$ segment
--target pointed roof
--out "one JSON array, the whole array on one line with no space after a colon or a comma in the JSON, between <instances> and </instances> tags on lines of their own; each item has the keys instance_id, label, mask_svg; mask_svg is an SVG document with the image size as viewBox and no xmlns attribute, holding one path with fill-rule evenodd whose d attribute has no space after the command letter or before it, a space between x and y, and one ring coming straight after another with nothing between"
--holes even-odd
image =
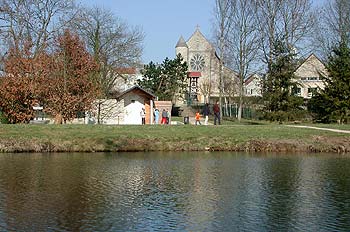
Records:
<instances>
[{"instance_id":1,"label":"pointed roof","mask_svg":"<svg viewBox=\"0 0 350 232\"><path fill-rule=\"evenodd\" d=\"M201 32L199 28L199 26L198 25L196 29L194 32L188 40L187 43L188 46L191 47L196 48L194 47L199 46L203 48L201 49L205 49L207 50L209 48L213 50L215 52L214 46L211 43Z\"/></svg>"},{"instance_id":2,"label":"pointed roof","mask_svg":"<svg viewBox=\"0 0 350 232\"><path fill-rule=\"evenodd\" d=\"M198 25L195 31L191 36L190 39L195 36L197 36L201 37L209 42L206 38L201 32L199 28L199 27Z\"/></svg>"},{"instance_id":3,"label":"pointed roof","mask_svg":"<svg viewBox=\"0 0 350 232\"><path fill-rule=\"evenodd\" d=\"M188 47L183 37L184 36L181 36L178 41L176 45L176 49L178 47Z\"/></svg>"},{"instance_id":4,"label":"pointed roof","mask_svg":"<svg viewBox=\"0 0 350 232\"><path fill-rule=\"evenodd\" d=\"M152 99L155 99L156 97L155 95L148 91L144 89L139 86L136 85L128 89L116 96L116 99L120 99L121 98L126 94L130 92L135 92L139 94L139 95L143 95Z\"/></svg>"},{"instance_id":5,"label":"pointed roof","mask_svg":"<svg viewBox=\"0 0 350 232\"><path fill-rule=\"evenodd\" d=\"M321 72L323 75L327 75L327 71L325 65L316 55L312 53L295 69L294 74L300 77L319 76Z\"/></svg>"}]
</instances>

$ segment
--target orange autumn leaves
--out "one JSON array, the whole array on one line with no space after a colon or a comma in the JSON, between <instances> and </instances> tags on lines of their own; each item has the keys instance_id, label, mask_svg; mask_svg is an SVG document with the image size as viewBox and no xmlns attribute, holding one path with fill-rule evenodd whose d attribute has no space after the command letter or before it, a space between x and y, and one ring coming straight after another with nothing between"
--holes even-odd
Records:
<instances>
[{"instance_id":1,"label":"orange autumn leaves","mask_svg":"<svg viewBox=\"0 0 350 232\"><path fill-rule=\"evenodd\" d=\"M32 54L30 43L23 49L11 49L6 57L5 62L4 72L0 80L0 108L11 123L28 123L34 116L33 106L39 104L43 106L45 112L55 118L56 123L74 119L78 112L83 112L90 109L93 101L99 93L98 81L96 79L98 70L98 66L91 55L87 52L79 37L67 31L57 39L51 48L36 54Z\"/></svg>"}]
</instances>

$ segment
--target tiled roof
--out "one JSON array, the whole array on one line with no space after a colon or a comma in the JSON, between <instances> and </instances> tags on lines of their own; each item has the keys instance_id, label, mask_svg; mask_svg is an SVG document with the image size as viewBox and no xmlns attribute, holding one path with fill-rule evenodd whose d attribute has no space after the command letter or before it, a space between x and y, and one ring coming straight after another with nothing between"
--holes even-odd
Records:
<instances>
[{"instance_id":1,"label":"tiled roof","mask_svg":"<svg viewBox=\"0 0 350 232\"><path fill-rule=\"evenodd\" d=\"M130 74L128 75L136 74L137 72L137 71L135 67L124 67L120 68L117 68L114 70L120 74Z\"/></svg>"}]
</instances>

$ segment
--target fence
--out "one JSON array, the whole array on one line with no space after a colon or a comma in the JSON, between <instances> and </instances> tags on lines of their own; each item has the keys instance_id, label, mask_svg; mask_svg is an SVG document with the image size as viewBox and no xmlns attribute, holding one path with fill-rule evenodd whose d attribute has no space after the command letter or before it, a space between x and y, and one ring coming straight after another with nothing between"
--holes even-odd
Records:
<instances>
[{"instance_id":1,"label":"fence","mask_svg":"<svg viewBox=\"0 0 350 232\"><path fill-rule=\"evenodd\" d=\"M237 118L238 114L238 105L236 104L224 104L222 107L222 116L225 117L233 118ZM247 119L258 119L259 116L258 111L257 109L251 106L247 106L242 108L242 118ZM204 104L192 104L191 106L192 108L197 110L198 109L200 113L201 112L203 108ZM209 107L212 114L213 112L213 104L210 104Z\"/></svg>"},{"instance_id":2,"label":"fence","mask_svg":"<svg viewBox=\"0 0 350 232\"><path fill-rule=\"evenodd\" d=\"M238 108L237 104L227 104L222 106L222 111L223 117L237 118L238 116ZM256 109L251 107L243 107L242 110L242 118L247 119L255 119L258 117Z\"/></svg>"}]
</instances>

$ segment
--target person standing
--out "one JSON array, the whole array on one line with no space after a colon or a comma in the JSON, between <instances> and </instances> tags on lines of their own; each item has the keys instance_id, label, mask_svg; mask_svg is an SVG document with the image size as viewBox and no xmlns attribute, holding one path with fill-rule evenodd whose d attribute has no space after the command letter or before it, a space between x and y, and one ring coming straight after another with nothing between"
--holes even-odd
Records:
<instances>
[{"instance_id":1,"label":"person standing","mask_svg":"<svg viewBox=\"0 0 350 232\"><path fill-rule=\"evenodd\" d=\"M167 120L167 111L166 113L165 109L162 110L162 115L161 124L166 124Z\"/></svg>"},{"instance_id":2,"label":"person standing","mask_svg":"<svg viewBox=\"0 0 350 232\"><path fill-rule=\"evenodd\" d=\"M207 102L204 106L203 111L203 115L205 118L204 125L208 125L208 119L210 112L209 105Z\"/></svg>"},{"instance_id":3,"label":"person standing","mask_svg":"<svg viewBox=\"0 0 350 232\"><path fill-rule=\"evenodd\" d=\"M195 125L199 124L200 126L201 124L200 119L200 115L199 111L197 111L195 117Z\"/></svg>"},{"instance_id":4,"label":"person standing","mask_svg":"<svg viewBox=\"0 0 350 232\"><path fill-rule=\"evenodd\" d=\"M154 112L155 124L159 124L159 110L156 108Z\"/></svg>"},{"instance_id":5,"label":"person standing","mask_svg":"<svg viewBox=\"0 0 350 232\"><path fill-rule=\"evenodd\" d=\"M214 125L216 125L217 120L219 125L221 124L220 119L220 108L219 103L217 100L213 107L214 117Z\"/></svg>"},{"instance_id":6,"label":"person standing","mask_svg":"<svg viewBox=\"0 0 350 232\"><path fill-rule=\"evenodd\" d=\"M166 111L166 124L169 124L170 122L170 113L168 109Z\"/></svg>"},{"instance_id":7,"label":"person standing","mask_svg":"<svg viewBox=\"0 0 350 232\"><path fill-rule=\"evenodd\" d=\"M145 119L146 113L144 108L143 107L140 113L141 119L142 121L142 125L145 125Z\"/></svg>"}]
</instances>

